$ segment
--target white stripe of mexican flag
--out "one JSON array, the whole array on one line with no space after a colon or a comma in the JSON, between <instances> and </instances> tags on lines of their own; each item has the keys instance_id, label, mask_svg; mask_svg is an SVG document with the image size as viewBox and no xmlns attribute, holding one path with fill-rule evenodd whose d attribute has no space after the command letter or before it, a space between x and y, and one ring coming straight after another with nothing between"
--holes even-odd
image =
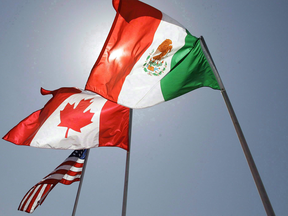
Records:
<instances>
[{"instance_id":1,"label":"white stripe of mexican flag","mask_svg":"<svg viewBox=\"0 0 288 216\"><path fill-rule=\"evenodd\" d=\"M163 77L169 73L171 66L171 61L174 54L184 46L187 34L186 30L178 23L167 15L163 14L162 19L154 35L153 41L141 57L136 63L132 69L130 73L126 78L122 86L118 99L118 103L129 107L140 108L153 105L165 101L161 88L160 82ZM157 48L164 40L168 39L172 41L173 49L169 52L161 59L160 64L163 60L162 67L154 67L154 71L150 70L144 71L144 65L150 53L155 53ZM167 64L164 71L163 70L166 62ZM161 75L158 73L162 71ZM148 59L148 65L150 60Z\"/></svg>"}]
</instances>

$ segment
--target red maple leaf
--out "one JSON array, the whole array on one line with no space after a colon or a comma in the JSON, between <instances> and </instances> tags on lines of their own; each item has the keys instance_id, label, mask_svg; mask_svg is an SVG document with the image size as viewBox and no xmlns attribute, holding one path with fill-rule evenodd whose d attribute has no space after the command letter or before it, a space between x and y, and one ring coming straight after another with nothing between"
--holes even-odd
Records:
<instances>
[{"instance_id":1,"label":"red maple leaf","mask_svg":"<svg viewBox=\"0 0 288 216\"><path fill-rule=\"evenodd\" d=\"M66 130L65 138L67 138L69 129L73 129L74 131L81 132L80 129L85 126L93 122L91 120L94 114L94 113L89 112L91 111L89 110L84 113L84 110L92 103L91 100L93 99L87 100L82 99L79 103L75 108L76 109L73 108L75 103L71 105L71 104L68 103L63 110L60 111L60 117L61 123L57 126L66 127L67 127L67 132Z\"/></svg>"}]
</instances>

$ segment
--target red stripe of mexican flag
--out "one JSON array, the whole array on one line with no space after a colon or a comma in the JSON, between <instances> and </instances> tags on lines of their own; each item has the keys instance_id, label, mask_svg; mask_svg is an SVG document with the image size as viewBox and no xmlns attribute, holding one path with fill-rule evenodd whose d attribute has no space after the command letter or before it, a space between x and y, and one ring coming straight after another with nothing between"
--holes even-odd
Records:
<instances>
[{"instance_id":1,"label":"red stripe of mexican flag","mask_svg":"<svg viewBox=\"0 0 288 216\"><path fill-rule=\"evenodd\" d=\"M135 64L140 58L151 44L152 43L154 34L160 24L162 16L161 12L141 2L135 1L113 1L113 5L117 13L109 34L100 55L93 68L86 86L86 89L94 91L108 99L117 102L121 89L126 77L129 75Z\"/></svg>"},{"instance_id":2,"label":"red stripe of mexican flag","mask_svg":"<svg viewBox=\"0 0 288 216\"><path fill-rule=\"evenodd\" d=\"M113 4L117 13L112 27L98 59L93 67L86 85L86 89L93 91L112 101L131 108L141 108L151 106L161 102L169 100L179 96L200 87L207 86L216 89L220 89L215 77L202 51L199 39L193 36L180 24L160 11L148 5L136 0L114 0Z\"/></svg>"},{"instance_id":3,"label":"red stripe of mexican flag","mask_svg":"<svg viewBox=\"0 0 288 216\"><path fill-rule=\"evenodd\" d=\"M33 113L23 120L6 134L3 139L18 145L24 145L42 148L67 149L84 149L101 146L116 146L128 150L129 109L105 99L99 95L88 91L83 91L76 88L61 88L54 91L41 90L42 95L50 94L54 95L43 108Z\"/></svg>"}]
</instances>

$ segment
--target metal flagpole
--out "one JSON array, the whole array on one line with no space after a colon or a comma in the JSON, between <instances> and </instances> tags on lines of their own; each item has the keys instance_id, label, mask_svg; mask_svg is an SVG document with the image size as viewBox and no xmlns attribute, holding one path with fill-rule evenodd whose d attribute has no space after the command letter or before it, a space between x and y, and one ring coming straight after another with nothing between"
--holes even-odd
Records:
<instances>
[{"instance_id":1,"label":"metal flagpole","mask_svg":"<svg viewBox=\"0 0 288 216\"><path fill-rule=\"evenodd\" d=\"M89 154L90 149L87 149L86 154L85 160L84 162L82 171L79 184L77 193L75 201L73 210L72 215L73 216L75 216L77 207L80 194L82 185L85 172L87 162Z\"/></svg>"},{"instance_id":2,"label":"metal flagpole","mask_svg":"<svg viewBox=\"0 0 288 216\"><path fill-rule=\"evenodd\" d=\"M122 216L126 216L127 201L128 191L128 185L129 171L130 157L131 145L131 141L132 123L132 116L133 112L131 108L130 110L129 117L129 147L126 154L126 164L125 173L124 188L123 197L122 212Z\"/></svg>"},{"instance_id":3,"label":"metal flagpole","mask_svg":"<svg viewBox=\"0 0 288 216\"><path fill-rule=\"evenodd\" d=\"M263 184L255 163L252 156L245 138L233 108L223 84L215 65L209 51L207 46L203 37L201 35L200 39L202 48L205 55L215 75L221 89L221 92L225 102L234 126L240 142L247 161L254 180L259 193L263 204L265 209L268 216L275 216L275 214L264 186Z\"/></svg>"}]
</instances>

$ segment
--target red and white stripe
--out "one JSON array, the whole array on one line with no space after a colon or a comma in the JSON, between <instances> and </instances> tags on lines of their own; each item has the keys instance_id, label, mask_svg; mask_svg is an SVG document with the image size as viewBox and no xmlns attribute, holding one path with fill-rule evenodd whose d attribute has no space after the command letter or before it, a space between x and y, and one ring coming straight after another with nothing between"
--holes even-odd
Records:
<instances>
[{"instance_id":1,"label":"red and white stripe","mask_svg":"<svg viewBox=\"0 0 288 216\"><path fill-rule=\"evenodd\" d=\"M66 185L69 185L74 182L80 180L82 169L85 159L81 159L77 157L71 156L73 157L69 157L51 173L45 177L28 191L22 200L17 210L28 212L26 213L31 213L40 205L41 205L49 193L59 182Z\"/></svg>"}]
</instances>

